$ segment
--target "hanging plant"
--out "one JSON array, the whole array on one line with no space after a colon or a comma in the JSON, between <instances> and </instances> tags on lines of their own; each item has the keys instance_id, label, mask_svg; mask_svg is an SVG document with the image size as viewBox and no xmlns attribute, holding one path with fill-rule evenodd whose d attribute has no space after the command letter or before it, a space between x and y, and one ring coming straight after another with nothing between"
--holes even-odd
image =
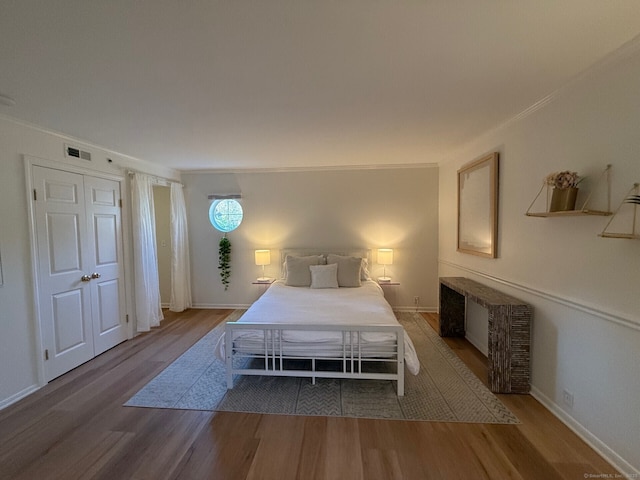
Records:
<instances>
[{"instance_id":1,"label":"hanging plant","mask_svg":"<svg viewBox=\"0 0 640 480\"><path fill-rule=\"evenodd\" d=\"M218 267L220 271L221 281L224 286L225 291L228 290L229 282L229 278L231 274L230 262L231 252L231 243L227 237L223 236L219 243L219 263Z\"/></svg>"}]
</instances>

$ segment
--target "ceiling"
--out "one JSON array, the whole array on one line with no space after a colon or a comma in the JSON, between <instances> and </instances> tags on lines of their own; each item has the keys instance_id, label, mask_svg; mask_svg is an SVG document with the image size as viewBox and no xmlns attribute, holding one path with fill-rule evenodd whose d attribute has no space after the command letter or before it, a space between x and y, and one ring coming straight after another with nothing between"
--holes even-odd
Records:
<instances>
[{"instance_id":1,"label":"ceiling","mask_svg":"<svg viewBox=\"0 0 640 480\"><path fill-rule=\"evenodd\" d=\"M61 0L2 0L0 11L0 93L16 100L15 106L0 106L0 113L134 157L181 170L310 167L353 165L385 165L439 162L461 145L506 121L564 85L640 33L640 2L636 0L539 0L531 1L481 0Z\"/></svg>"}]
</instances>

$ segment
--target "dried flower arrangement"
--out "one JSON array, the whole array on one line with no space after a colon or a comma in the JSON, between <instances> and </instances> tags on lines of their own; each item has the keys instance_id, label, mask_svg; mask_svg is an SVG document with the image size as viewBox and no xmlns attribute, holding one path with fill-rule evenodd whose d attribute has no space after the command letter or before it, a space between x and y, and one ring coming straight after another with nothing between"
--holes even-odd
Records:
<instances>
[{"instance_id":1,"label":"dried flower arrangement","mask_svg":"<svg viewBox=\"0 0 640 480\"><path fill-rule=\"evenodd\" d=\"M566 171L562 171L549 174L545 179L546 185L552 186L559 189L564 189L573 188L577 187L580 182L585 178L578 176L577 172Z\"/></svg>"}]
</instances>

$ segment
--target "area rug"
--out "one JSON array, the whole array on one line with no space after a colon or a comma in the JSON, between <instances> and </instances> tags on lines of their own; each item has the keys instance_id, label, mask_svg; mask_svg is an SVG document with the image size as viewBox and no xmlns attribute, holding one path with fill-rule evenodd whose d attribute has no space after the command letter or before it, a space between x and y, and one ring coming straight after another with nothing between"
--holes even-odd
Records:
<instances>
[{"instance_id":1,"label":"area rug","mask_svg":"<svg viewBox=\"0 0 640 480\"><path fill-rule=\"evenodd\" d=\"M515 416L464 364L419 314L402 312L396 315L414 343L421 365L420 373L415 376L407 372L405 376L405 397L396 396L395 382L379 380L317 379L314 386L309 378L238 376L231 391L226 388L225 364L214 356L214 347L223 331L223 325L218 325L132 397L125 406L218 411L249 412L271 414L397 419L428 421L511 424L520 422ZM239 318L245 311L236 310L227 320L233 321Z\"/></svg>"}]
</instances>

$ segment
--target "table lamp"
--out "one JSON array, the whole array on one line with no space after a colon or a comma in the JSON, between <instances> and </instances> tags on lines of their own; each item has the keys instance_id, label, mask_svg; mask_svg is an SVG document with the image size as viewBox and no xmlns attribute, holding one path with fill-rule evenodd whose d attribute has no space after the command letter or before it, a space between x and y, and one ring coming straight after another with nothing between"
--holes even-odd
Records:
<instances>
[{"instance_id":1,"label":"table lamp","mask_svg":"<svg viewBox=\"0 0 640 480\"><path fill-rule=\"evenodd\" d=\"M270 264L270 250L255 250L255 264L261 266L262 266L262 276L257 279L258 282L267 282L271 279L265 276L265 271L264 266Z\"/></svg>"},{"instance_id":2,"label":"table lamp","mask_svg":"<svg viewBox=\"0 0 640 480\"><path fill-rule=\"evenodd\" d=\"M378 278L378 281L382 283L387 283L391 281L391 278L386 276L386 265L390 265L393 264L393 249L388 249L378 249L378 256L377 263L383 265L383 276Z\"/></svg>"}]
</instances>

